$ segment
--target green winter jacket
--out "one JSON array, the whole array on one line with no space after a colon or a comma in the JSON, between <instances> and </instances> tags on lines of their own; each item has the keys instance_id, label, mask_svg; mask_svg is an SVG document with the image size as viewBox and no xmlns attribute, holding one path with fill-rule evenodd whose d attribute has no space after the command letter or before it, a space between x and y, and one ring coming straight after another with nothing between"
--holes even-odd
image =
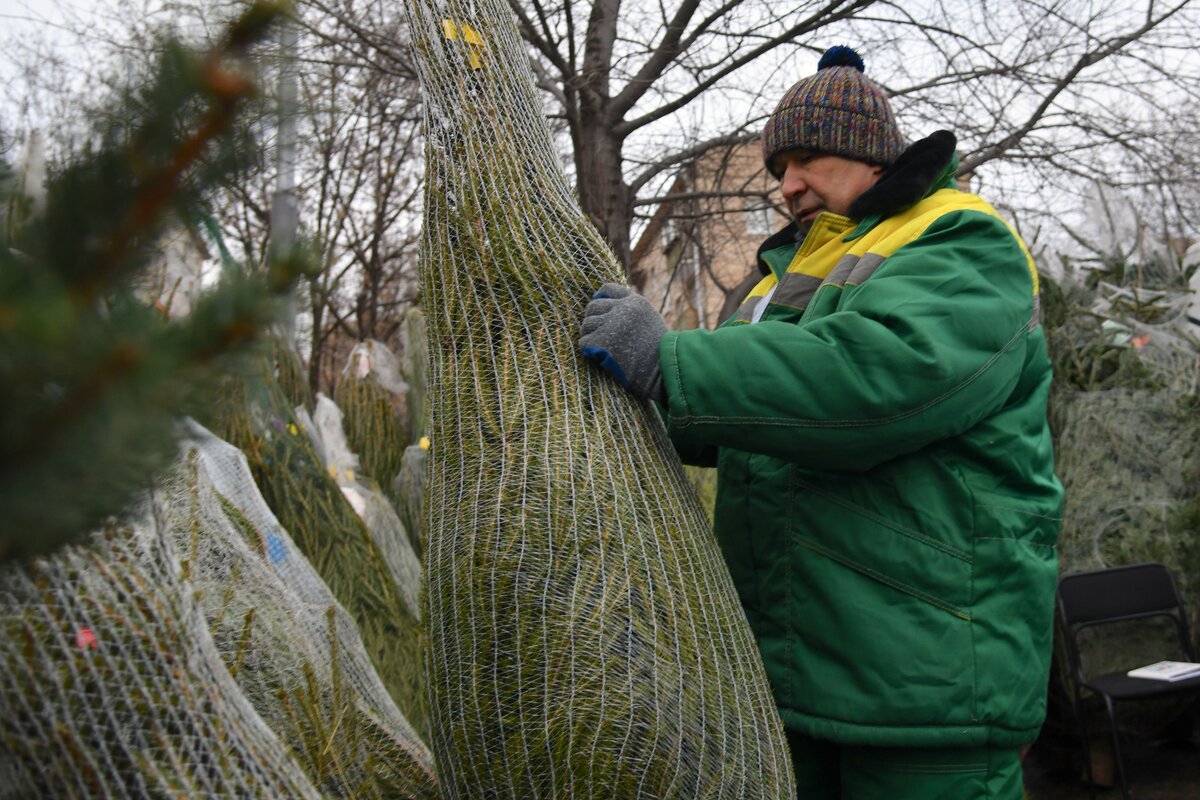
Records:
<instances>
[{"instance_id":1,"label":"green winter jacket","mask_svg":"<svg viewBox=\"0 0 1200 800\"><path fill-rule=\"evenodd\" d=\"M953 189L954 137L941 132L914 145L850 210L852 219L824 212L800 245L786 229L759 250L765 276L734 317L717 330L668 332L658 348L666 391L668 431L686 461L718 465L715 530L765 663L785 725L805 734L844 743L901 746L1011 746L1033 741L1044 719L1063 490L1055 476L1045 408L1052 375L1038 315L1036 270L1022 241L981 198Z\"/></svg>"}]
</instances>

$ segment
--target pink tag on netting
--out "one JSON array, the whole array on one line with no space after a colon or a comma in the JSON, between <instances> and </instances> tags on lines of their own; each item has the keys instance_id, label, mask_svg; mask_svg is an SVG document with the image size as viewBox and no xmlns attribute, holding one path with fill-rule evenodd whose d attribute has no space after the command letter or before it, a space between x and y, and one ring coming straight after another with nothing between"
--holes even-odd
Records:
<instances>
[{"instance_id":1,"label":"pink tag on netting","mask_svg":"<svg viewBox=\"0 0 1200 800\"><path fill-rule=\"evenodd\" d=\"M83 626L78 629L75 636L75 640L78 647L85 650L90 649L98 649L99 645L96 637L89 627Z\"/></svg>"}]
</instances>

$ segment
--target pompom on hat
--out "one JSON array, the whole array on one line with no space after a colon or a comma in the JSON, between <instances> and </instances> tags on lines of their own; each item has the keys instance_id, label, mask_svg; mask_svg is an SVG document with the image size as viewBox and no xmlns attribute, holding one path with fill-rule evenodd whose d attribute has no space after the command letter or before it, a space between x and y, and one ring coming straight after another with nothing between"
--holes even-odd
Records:
<instances>
[{"instance_id":1,"label":"pompom on hat","mask_svg":"<svg viewBox=\"0 0 1200 800\"><path fill-rule=\"evenodd\" d=\"M764 160L769 171L778 178L783 173L773 161L781 152L796 148L887 166L896 160L906 145L886 96L878 85L866 77L864 60L852 48L838 45L827 50L820 59L817 72L800 80L785 93L767 122L762 137Z\"/></svg>"}]
</instances>

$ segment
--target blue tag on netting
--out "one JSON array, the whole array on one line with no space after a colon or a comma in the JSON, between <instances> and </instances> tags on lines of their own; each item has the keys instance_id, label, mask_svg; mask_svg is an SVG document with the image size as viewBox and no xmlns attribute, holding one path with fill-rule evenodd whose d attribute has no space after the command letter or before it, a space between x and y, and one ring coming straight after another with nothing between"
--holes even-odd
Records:
<instances>
[{"instance_id":1,"label":"blue tag on netting","mask_svg":"<svg viewBox=\"0 0 1200 800\"><path fill-rule=\"evenodd\" d=\"M283 540L274 534L268 534L267 539L267 553L272 563L279 563L287 558L287 550Z\"/></svg>"}]
</instances>

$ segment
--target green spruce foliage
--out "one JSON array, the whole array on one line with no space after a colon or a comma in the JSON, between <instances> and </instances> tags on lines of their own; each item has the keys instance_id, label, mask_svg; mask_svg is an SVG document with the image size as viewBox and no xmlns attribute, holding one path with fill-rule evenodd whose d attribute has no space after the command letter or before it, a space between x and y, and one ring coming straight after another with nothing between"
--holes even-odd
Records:
<instances>
[{"instance_id":1,"label":"green spruce foliage","mask_svg":"<svg viewBox=\"0 0 1200 800\"><path fill-rule=\"evenodd\" d=\"M197 426L192 426L192 448L167 486L168 533L177 548L190 589L203 611L223 662L259 715L288 745L295 760L325 797L351 798L436 798L431 756L387 694L367 656L356 626L306 559L296 557L294 543L267 508L241 453Z\"/></svg>"},{"instance_id":2,"label":"green spruce foliage","mask_svg":"<svg viewBox=\"0 0 1200 800\"><path fill-rule=\"evenodd\" d=\"M390 392L374 373L361 374L348 368L340 377L335 386L333 399L344 414L345 432L350 449L359 456L362 474L384 489L389 490L394 479L399 474L404 450L409 441L411 426L404 405L404 397Z\"/></svg>"},{"instance_id":3,"label":"green spruce foliage","mask_svg":"<svg viewBox=\"0 0 1200 800\"><path fill-rule=\"evenodd\" d=\"M1178 575L1193 606L1200 597L1200 532L1193 520L1200 483L1200 416L1196 414L1200 387L1200 344L1185 315L1191 269L1173 255L1157 254L1140 265L1106 259L1085 269L1072 268L1071 261L1058 282L1044 278L1043 315L1055 368L1050 414L1056 441L1056 468L1067 490L1065 520L1061 543L1063 570L1068 571L1154 560L1166 562Z\"/></svg>"}]
</instances>

